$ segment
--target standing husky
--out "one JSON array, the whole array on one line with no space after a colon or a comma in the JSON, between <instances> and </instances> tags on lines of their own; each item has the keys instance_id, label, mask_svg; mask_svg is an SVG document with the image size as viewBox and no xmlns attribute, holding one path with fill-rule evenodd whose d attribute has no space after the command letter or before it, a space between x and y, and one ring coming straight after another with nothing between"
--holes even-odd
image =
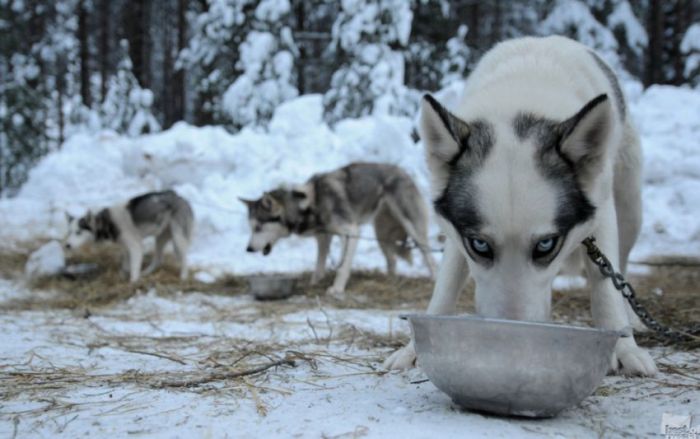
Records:
<instances>
[{"instance_id":1,"label":"standing husky","mask_svg":"<svg viewBox=\"0 0 700 439\"><path fill-rule=\"evenodd\" d=\"M191 207L187 201L171 190L147 193L131 199L127 203L105 208L94 214L90 211L84 216L77 220L69 217L69 233L64 245L69 249L79 247L90 241L117 241L125 248L122 263L122 271L129 270L131 282L137 282L140 276L143 256L142 240L149 236L155 236L156 242L153 260L143 273L147 275L154 271L161 264L163 249L171 239L181 266L180 278L184 280L187 276L187 251L191 241L194 219Z\"/></svg>"},{"instance_id":2,"label":"standing husky","mask_svg":"<svg viewBox=\"0 0 700 439\"><path fill-rule=\"evenodd\" d=\"M591 293L591 311L596 327L619 330L631 325L623 297L586 257L581 241L592 235L614 266L625 273L628 255L638 235L641 221L641 153L638 137L630 120L618 81L608 65L583 45L562 37L519 39L501 43L485 55L467 81L461 102L452 114L430 96L423 98L421 128L432 178L432 195L439 222L448 239L428 314L454 313L457 297L470 273L476 284L475 301L477 314L490 317L536 321L549 320L553 279L565 267L584 261ZM619 339L610 366L630 374L651 375L657 371L653 360L630 336ZM389 368L404 368L413 365L416 354L412 343L392 355L384 364Z\"/></svg>"},{"instance_id":3,"label":"standing husky","mask_svg":"<svg viewBox=\"0 0 700 439\"><path fill-rule=\"evenodd\" d=\"M340 235L343 239L343 258L334 282L327 292L342 297L350 274L351 266L358 242L360 226L374 219L375 233L387 262L387 269L390 274L395 273L396 255L410 261L410 250L405 243L409 236L419 247L432 276L435 270L435 264L427 246L428 209L416 186L408 175L399 167L386 164L354 163L332 172L315 175L303 185L292 190L279 189L266 193L258 200L242 200L248 207L252 235L246 251L253 252L262 251L264 255L268 255L276 241L293 233L305 236L315 236L318 245L317 264L311 281L313 285L323 277L332 235Z\"/></svg>"}]
</instances>

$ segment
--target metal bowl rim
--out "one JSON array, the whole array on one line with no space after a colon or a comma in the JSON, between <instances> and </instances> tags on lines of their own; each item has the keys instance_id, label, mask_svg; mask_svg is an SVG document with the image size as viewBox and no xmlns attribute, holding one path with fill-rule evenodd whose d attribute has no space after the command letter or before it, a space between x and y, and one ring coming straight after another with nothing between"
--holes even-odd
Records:
<instances>
[{"instance_id":1,"label":"metal bowl rim","mask_svg":"<svg viewBox=\"0 0 700 439\"><path fill-rule=\"evenodd\" d=\"M512 326L538 328L547 328L561 330L575 331L587 333L603 334L613 336L621 337L625 336L625 331L612 330L599 328L583 327L555 323L543 322L521 321L486 317L474 315L436 315L415 313L400 316L410 321L414 320L431 320L454 321L466 321L492 323L500 324L508 326Z\"/></svg>"},{"instance_id":2,"label":"metal bowl rim","mask_svg":"<svg viewBox=\"0 0 700 439\"><path fill-rule=\"evenodd\" d=\"M292 274L287 275L283 274L278 275L272 274L273 275L267 274L254 274L252 275L243 276L245 280L268 280L272 281L281 280L296 280L300 279L300 275Z\"/></svg>"}]
</instances>

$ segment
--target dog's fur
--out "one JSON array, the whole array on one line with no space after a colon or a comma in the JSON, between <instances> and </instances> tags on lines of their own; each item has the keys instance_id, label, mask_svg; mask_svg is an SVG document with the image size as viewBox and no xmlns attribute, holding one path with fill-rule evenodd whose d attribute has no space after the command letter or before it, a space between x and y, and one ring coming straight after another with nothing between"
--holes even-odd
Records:
<instances>
[{"instance_id":1,"label":"dog's fur","mask_svg":"<svg viewBox=\"0 0 700 439\"><path fill-rule=\"evenodd\" d=\"M120 243L123 247L122 270L128 271L130 282L136 282L140 278L143 255L142 240L150 236L155 236L155 251L151 262L144 272L146 276L160 266L165 245L171 240L181 268L180 276L184 280L187 276L187 253L193 233L194 217L190 204L172 190L167 191L146 193L131 199L127 202L102 209L95 213L89 211L79 219L68 217L69 232L64 242L66 249L78 248L89 242L112 241Z\"/></svg>"},{"instance_id":2,"label":"dog's fur","mask_svg":"<svg viewBox=\"0 0 700 439\"><path fill-rule=\"evenodd\" d=\"M315 237L318 245L317 263L312 278L313 285L323 277L332 235L339 235L343 240L343 259L329 293L342 297L348 280L361 226L373 219L376 236L387 263L387 269L390 274L394 274L397 256L410 261L410 250L407 246L407 238L411 238L419 247L432 276L436 266L428 248L428 209L416 186L407 173L395 165L367 163L354 163L337 170L312 176L305 184L292 189L280 188L264 194L259 200L240 199L248 206L251 237L247 248L249 252L263 251L264 256L268 254L277 240L292 234Z\"/></svg>"},{"instance_id":3,"label":"dog's fur","mask_svg":"<svg viewBox=\"0 0 700 439\"><path fill-rule=\"evenodd\" d=\"M428 95L422 102L421 132L432 177L432 196L440 225L448 239L428 313L437 314L452 313L468 275L474 278L476 311L483 316L542 322L549 319L553 278L568 265L581 272L584 262L591 293L591 312L597 327L621 330L631 325L624 298L585 256L581 241L592 234L613 265L623 272L641 225L641 151L636 131L628 117L621 89L612 71L598 56L581 44L562 37L516 39L502 43L486 54L468 79L460 105L451 113ZM618 341L610 366L630 374L651 375L657 371L653 359L629 336ZM388 368L404 368L414 364L415 352L411 343L384 362Z\"/></svg>"}]
</instances>

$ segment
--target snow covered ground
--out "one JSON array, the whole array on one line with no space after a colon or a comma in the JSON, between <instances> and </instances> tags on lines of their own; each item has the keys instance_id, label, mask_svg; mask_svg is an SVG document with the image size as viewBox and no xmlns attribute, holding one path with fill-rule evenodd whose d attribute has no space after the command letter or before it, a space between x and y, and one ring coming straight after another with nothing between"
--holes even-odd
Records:
<instances>
[{"instance_id":1,"label":"snow covered ground","mask_svg":"<svg viewBox=\"0 0 700 439\"><path fill-rule=\"evenodd\" d=\"M586 399L583 404L549 420L508 419L460 411L418 371L384 374L378 366L391 348L367 347L375 337L407 337L406 328L394 311L334 309L301 295L284 304L262 305L247 297L222 297L194 293L166 298L147 293L88 317L69 311L23 311L0 314L0 326L4 343L0 355L0 388L4 394L0 404L0 437L110 437L307 437L311 438L394 437L647 437L659 434L663 412L681 415L700 412L697 366L700 353L680 353L659 348L652 350L663 373L649 380L608 376L596 395ZM272 368L265 374L227 380L220 375L250 369L286 358L295 363ZM0 298L15 294L19 286L5 281L0 284Z\"/></svg>"}]
</instances>

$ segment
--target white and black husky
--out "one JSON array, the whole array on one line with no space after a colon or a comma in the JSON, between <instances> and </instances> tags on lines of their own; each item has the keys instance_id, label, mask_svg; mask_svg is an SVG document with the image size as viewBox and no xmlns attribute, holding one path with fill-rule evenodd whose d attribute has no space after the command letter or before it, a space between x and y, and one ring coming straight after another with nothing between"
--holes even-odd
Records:
<instances>
[{"instance_id":1,"label":"white and black husky","mask_svg":"<svg viewBox=\"0 0 700 439\"><path fill-rule=\"evenodd\" d=\"M421 252L432 276L435 270L434 261L428 249L428 208L418 189L408 174L397 166L377 163L353 163L334 171L314 175L305 183L293 189L280 188L266 193L257 200L240 199L248 206L251 236L247 249L250 253L260 251L267 255L278 240L293 234L316 237L318 246L317 263L312 278L312 285L323 277L332 236L337 235L343 239L343 259L328 293L342 297L349 278L353 259L357 246L361 225L372 220L378 242L387 262L387 269L390 274L394 274L397 256L410 261L410 249L405 245L409 237L414 240Z\"/></svg>"},{"instance_id":2,"label":"white and black husky","mask_svg":"<svg viewBox=\"0 0 700 439\"><path fill-rule=\"evenodd\" d=\"M561 37L516 39L499 44L484 56L468 79L460 104L452 114L429 95L422 102L421 132L432 177L432 196L440 225L449 239L427 313L440 314L455 312L455 304L469 274L476 282L476 312L483 316L544 322L550 318L552 281L564 268L585 268L591 293L591 312L597 327L619 330L631 326L623 297L585 256L581 240L592 235L614 266L623 272L641 225L641 152L637 133L632 125L618 81L611 70L595 53L577 42ZM611 362L612 369L634 374L651 375L657 371L653 359L629 336L618 341ZM412 343L385 361L388 368L410 367L416 358Z\"/></svg>"},{"instance_id":3,"label":"white and black husky","mask_svg":"<svg viewBox=\"0 0 700 439\"><path fill-rule=\"evenodd\" d=\"M180 263L182 280L187 277L187 253L192 237L194 218L190 204L172 190L147 193L131 199L127 202L102 209L95 213L89 211L83 217L76 219L69 217L69 232L64 244L67 249L77 248L89 242L112 241L120 243L123 248L122 271L129 271L130 282L137 282L140 276L143 257L142 240L149 236L155 236L156 243L153 259L143 274L150 274L160 265L164 248L169 241L173 242L174 249Z\"/></svg>"}]
</instances>

